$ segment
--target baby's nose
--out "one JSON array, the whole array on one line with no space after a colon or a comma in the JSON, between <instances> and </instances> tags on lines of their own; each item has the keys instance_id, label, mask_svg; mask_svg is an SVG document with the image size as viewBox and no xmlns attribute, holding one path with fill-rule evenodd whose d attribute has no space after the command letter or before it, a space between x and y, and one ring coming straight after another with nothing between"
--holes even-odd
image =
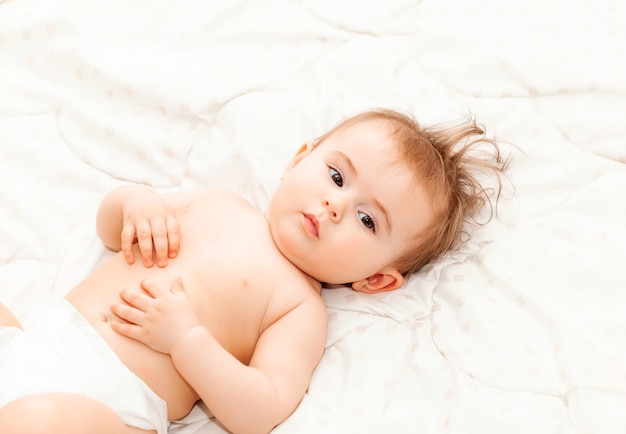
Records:
<instances>
[{"instance_id":1,"label":"baby's nose","mask_svg":"<svg viewBox=\"0 0 626 434\"><path fill-rule=\"evenodd\" d=\"M342 214L342 201L338 198L326 198L323 202L324 207L326 208L329 214L332 221L340 221Z\"/></svg>"}]
</instances>

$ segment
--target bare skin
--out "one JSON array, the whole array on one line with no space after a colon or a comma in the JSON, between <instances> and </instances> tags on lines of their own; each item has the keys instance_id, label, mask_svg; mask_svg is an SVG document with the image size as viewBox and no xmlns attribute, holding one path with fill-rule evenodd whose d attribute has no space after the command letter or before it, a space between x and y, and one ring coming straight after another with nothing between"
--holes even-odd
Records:
<instances>
[{"instance_id":1,"label":"bare skin","mask_svg":"<svg viewBox=\"0 0 626 434\"><path fill-rule=\"evenodd\" d=\"M140 260L129 266L120 251L65 296L87 319L103 337L124 363L152 389L168 403L168 419L175 420L187 414L200 397L176 369L169 355L157 352L139 342L115 332L110 324L114 316L109 306L120 301L119 288L138 288L138 283L145 279L166 283L182 276L185 293L191 302L202 325L207 328L222 347L244 365L250 365L257 342L266 329L287 313L299 306L301 311L307 310L312 322L308 339L315 343L310 362L303 367L298 389L305 388L310 373L321 356L325 335L326 310L319 296L320 284L302 273L277 253L262 215L240 197L228 192L209 192L193 205L177 213L181 236L179 254L163 268L147 268ZM219 272L207 273L207 264L220 264ZM282 280L276 281L274 273L280 273ZM135 246L135 255L140 256L139 250Z\"/></svg>"},{"instance_id":2,"label":"bare skin","mask_svg":"<svg viewBox=\"0 0 626 434\"><path fill-rule=\"evenodd\" d=\"M220 422L235 433L267 433L297 408L323 352L327 321L326 309L320 296L322 281L333 284L351 282L354 290L370 294L400 288L404 279L392 262L434 218L429 195L408 167L399 161L387 124L372 120L339 131L315 148L303 146L292 161L265 214L259 211L239 195L223 191L202 191L161 195L139 187L121 187L105 196L97 216L97 231L105 246L118 252L75 287L66 296L112 348L126 366L167 402L169 421L185 416L201 398ZM120 419L99 403L71 395L51 394L17 401L0 409L0 431L9 425L7 420L24 418L30 406L54 402L65 409L80 407L97 419L110 421L110 433L119 429ZM16 320L7 309L0 309L0 325L15 324ZM21 405L10 413L6 409L14 403ZM128 427L129 433L151 432ZM82 421L72 420L78 428Z\"/></svg>"},{"instance_id":3,"label":"bare skin","mask_svg":"<svg viewBox=\"0 0 626 434\"><path fill-rule=\"evenodd\" d=\"M154 350L144 344L115 332L110 325L114 317L110 305L120 303L120 289L139 289L143 279L167 283L165 290L170 291L168 283L182 276L185 292L202 325L208 329L222 348L236 358L242 368L268 364L291 373L293 382L286 394L290 396L281 412L291 412L299 400L292 397L303 394L311 374L323 351L326 325L326 310L319 296L321 285L301 272L275 250L264 216L239 196L229 192L204 192L191 206L181 209L177 214L181 234L180 251L175 259L170 259L167 267L146 267L141 260L128 265L123 252L116 253L65 296L82 314L107 342L124 363L168 404L168 420L175 420L185 416L200 397L178 371L169 355ZM279 346L263 357L263 341L257 343L266 330L280 319L287 326L291 323L286 317L296 309L310 323L306 330L298 330L298 337L292 327L273 327L275 338L286 342L303 339L310 344L303 358L295 365L280 367L288 361L279 359L283 356ZM47 400L59 408L77 409L74 395L41 396L35 407ZM226 392L214 391L212 400L205 397L214 412L228 423L232 417L220 407ZM19 321L0 304L0 325L19 326ZM15 412L19 405L25 404L24 411L32 410L33 403L27 401L4 407L3 413ZM207 273L207 264L220 263L219 272ZM273 338L266 332L267 347L274 347ZM81 405L98 414L92 403ZM145 432L128 426L128 432ZM252 360L256 347L259 360ZM135 256L140 257L139 248L135 245ZM86 418L91 427L94 418ZM276 273L282 275L280 280L275 279Z\"/></svg>"}]
</instances>

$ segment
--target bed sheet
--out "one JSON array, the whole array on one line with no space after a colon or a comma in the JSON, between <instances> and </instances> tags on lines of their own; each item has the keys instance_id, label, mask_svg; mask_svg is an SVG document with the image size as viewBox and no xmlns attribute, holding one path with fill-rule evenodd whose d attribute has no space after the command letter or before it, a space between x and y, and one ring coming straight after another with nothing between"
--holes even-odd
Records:
<instances>
[{"instance_id":1,"label":"bed sheet","mask_svg":"<svg viewBox=\"0 0 626 434\"><path fill-rule=\"evenodd\" d=\"M302 403L290 418L273 431L277 433L626 433L626 251L626 26L626 3L616 0L581 1L405 0L371 1L339 0L127 1L0 0L0 300L25 317L41 293L64 293L109 254L95 236L94 219L99 200L109 189L126 182L148 185L163 191L179 191L205 186L229 186L263 208L291 156L302 142L314 138L346 116L371 107L390 107L412 114L423 124L459 119L471 111L513 158L509 173L511 184L500 202L499 219L473 229L471 240L462 250L426 267L395 292L370 297L344 289L324 291L330 319L326 350ZM171 433L204 434L225 432L200 404L182 422L171 425Z\"/></svg>"}]
</instances>

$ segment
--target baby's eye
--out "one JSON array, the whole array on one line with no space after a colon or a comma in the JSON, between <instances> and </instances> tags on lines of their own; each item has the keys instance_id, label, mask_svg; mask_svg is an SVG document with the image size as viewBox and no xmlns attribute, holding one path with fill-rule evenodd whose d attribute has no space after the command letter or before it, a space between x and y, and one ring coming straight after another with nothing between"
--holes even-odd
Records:
<instances>
[{"instance_id":1,"label":"baby's eye","mask_svg":"<svg viewBox=\"0 0 626 434\"><path fill-rule=\"evenodd\" d=\"M341 174L335 169L331 167L329 169L330 178L331 177L333 181L337 186L342 187L343 183L343 178Z\"/></svg>"},{"instance_id":2,"label":"baby's eye","mask_svg":"<svg viewBox=\"0 0 626 434\"><path fill-rule=\"evenodd\" d=\"M358 214L361 221L365 227L373 232L376 232L376 224L373 218L365 213L361 212L358 213Z\"/></svg>"}]
</instances>

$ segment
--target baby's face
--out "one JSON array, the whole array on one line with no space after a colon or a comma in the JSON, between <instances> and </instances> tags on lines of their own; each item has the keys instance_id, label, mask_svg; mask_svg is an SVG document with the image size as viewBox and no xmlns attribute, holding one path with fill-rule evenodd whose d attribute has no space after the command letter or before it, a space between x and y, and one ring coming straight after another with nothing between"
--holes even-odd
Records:
<instances>
[{"instance_id":1,"label":"baby's face","mask_svg":"<svg viewBox=\"0 0 626 434\"><path fill-rule=\"evenodd\" d=\"M374 120L351 125L334 133L311 151L305 151L296 156L273 197L267 214L274 239L281 252L301 270L322 282L339 284L353 282L375 275L394 262L415 238L426 229L433 219L432 203L427 191L401 159L385 122Z\"/></svg>"}]
</instances>

